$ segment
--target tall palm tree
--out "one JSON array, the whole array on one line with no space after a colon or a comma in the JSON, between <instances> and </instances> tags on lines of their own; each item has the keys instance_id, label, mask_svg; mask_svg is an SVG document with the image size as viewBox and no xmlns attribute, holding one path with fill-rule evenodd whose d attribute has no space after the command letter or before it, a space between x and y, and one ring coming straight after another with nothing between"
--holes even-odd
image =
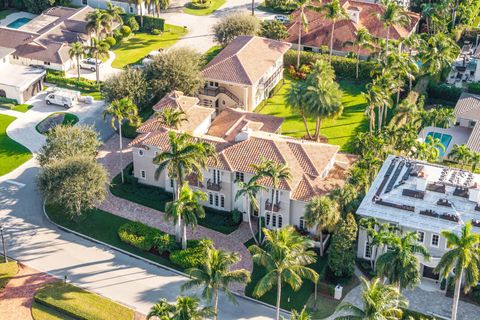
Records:
<instances>
[{"instance_id":1,"label":"tall palm tree","mask_svg":"<svg viewBox=\"0 0 480 320\"><path fill-rule=\"evenodd\" d=\"M475 172L477 168L477 167L480 163L480 152L475 152L472 150L470 157L471 168L472 172Z\"/></svg>"},{"instance_id":2,"label":"tall palm tree","mask_svg":"<svg viewBox=\"0 0 480 320\"><path fill-rule=\"evenodd\" d=\"M211 158L216 159L216 155L214 147L209 143L201 141L195 141L193 137L185 133L178 133L171 131L169 134L169 149L157 154L152 162L159 167L155 170L155 179L159 178L161 173L166 170L170 179L173 179L176 184L174 192L174 200L178 199L180 194L180 190L183 185L186 176L193 173L202 181L203 175L202 171L206 168L207 159ZM182 223L180 217L176 222L176 236L178 242L181 238L180 234Z\"/></svg>"},{"instance_id":3,"label":"tall palm tree","mask_svg":"<svg viewBox=\"0 0 480 320\"><path fill-rule=\"evenodd\" d=\"M351 210L351 206L354 201L358 197L358 193L355 187L352 184L348 183L343 186L344 187L339 187L332 190L330 194L330 198L334 201L338 203L341 212L346 215Z\"/></svg>"},{"instance_id":4,"label":"tall palm tree","mask_svg":"<svg viewBox=\"0 0 480 320\"><path fill-rule=\"evenodd\" d=\"M118 124L119 135L120 151L120 164L121 180L122 184L124 183L123 164L123 152L122 129L122 124L125 119L131 124L135 126L139 124L142 121L138 115L138 107L128 98L124 98L120 100L114 100L103 112L104 120L107 116L111 116L111 125L114 130L116 130L115 122L119 123Z\"/></svg>"},{"instance_id":5,"label":"tall palm tree","mask_svg":"<svg viewBox=\"0 0 480 320\"><path fill-rule=\"evenodd\" d=\"M132 3L136 4L138 11L139 9L140 21L140 27L143 28L144 16L143 8L145 1L146 0L129 0L129 2L134 2Z\"/></svg>"},{"instance_id":6,"label":"tall palm tree","mask_svg":"<svg viewBox=\"0 0 480 320\"><path fill-rule=\"evenodd\" d=\"M305 209L305 214L304 216L305 222L308 228L316 227L316 232L320 238L320 255L323 256L324 250L323 231L332 232L340 219L340 214L338 210L337 206L329 197L323 196L314 196L311 200L307 205Z\"/></svg>"},{"instance_id":7,"label":"tall palm tree","mask_svg":"<svg viewBox=\"0 0 480 320\"><path fill-rule=\"evenodd\" d=\"M110 14L104 11L99 10L98 8L93 11L88 13L86 17L86 31L91 34L91 33L95 33L95 37L98 39L101 39L101 34L103 31L110 32L113 18Z\"/></svg>"},{"instance_id":8,"label":"tall palm tree","mask_svg":"<svg viewBox=\"0 0 480 320\"><path fill-rule=\"evenodd\" d=\"M355 39L352 41L348 41L343 45L352 45L355 50L356 47L356 68L355 79L358 80L359 74L360 51L363 49L367 49L370 50L374 48L373 42L374 42L372 35L370 34L366 28L362 27L360 28L359 28L355 35Z\"/></svg>"},{"instance_id":9,"label":"tall palm tree","mask_svg":"<svg viewBox=\"0 0 480 320\"><path fill-rule=\"evenodd\" d=\"M172 222L182 221L182 249L187 249L187 236L186 229L189 224L193 228L197 227L198 222L197 218L205 218L204 206L199 203L208 199L206 193L199 190L194 191L189 188L187 182L184 182L180 190L179 197L175 200L167 203L165 207L165 219Z\"/></svg>"},{"instance_id":10,"label":"tall palm tree","mask_svg":"<svg viewBox=\"0 0 480 320\"><path fill-rule=\"evenodd\" d=\"M382 107L391 104L391 100L390 96L382 87L378 85L374 81L366 86L367 92L361 92L366 101L367 105L366 113L369 117L370 121L370 133L372 134L376 127L375 122L375 109L378 108L378 113L379 119L381 119L382 113ZM381 130L381 120L379 120L378 132Z\"/></svg>"},{"instance_id":11,"label":"tall palm tree","mask_svg":"<svg viewBox=\"0 0 480 320\"><path fill-rule=\"evenodd\" d=\"M301 115L304 124L308 139L312 140L313 139L308 125L307 118L309 115L309 105L305 98L305 94L307 89L307 84L303 81L296 81L287 89L286 98L287 106L293 110L293 111L297 112Z\"/></svg>"},{"instance_id":12,"label":"tall palm tree","mask_svg":"<svg viewBox=\"0 0 480 320\"><path fill-rule=\"evenodd\" d=\"M298 32L297 53L297 66L296 64L297 70L300 66L300 61L301 43L301 39L302 31L308 32L308 19L305 13L305 10L308 6L310 9L310 4L312 0L296 0L295 3L297 4L298 12Z\"/></svg>"},{"instance_id":13,"label":"tall palm tree","mask_svg":"<svg viewBox=\"0 0 480 320\"><path fill-rule=\"evenodd\" d=\"M249 248L252 254L253 261L266 269L267 273L256 285L253 291L254 297L260 297L276 286L277 291L276 310L276 320L280 320L280 307L282 284L286 283L295 291L299 289L303 283L303 278L308 279L316 283L320 276L312 269L306 266L315 262L315 253L308 249L312 247L312 243L306 238L299 235L295 230L293 226L290 225L280 230L272 230L264 229L266 242L264 247L254 245Z\"/></svg>"},{"instance_id":14,"label":"tall palm tree","mask_svg":"<svg viewBox=\"0 0 480 320\"><path fill-rule=\"evenodd\" d=\"M327 61L323 60L317 60L312 67L311 73L307 77L306 82L307 88L304 97L309 107L309 113L311 116L316 118L316 125L314 137L315 142L320 139L320 132L322 120L328 118L335 118L341 115L343 111L342 99L343 93L340 89L339 85L335 80L335 74L333 69Z\"/></svg>"},{"instance_id":15,"label":"tall palm tree","mask_svg":"<svg viewBox=\"0 0 480 320\"><path fill-rule=\"evenodd\" d=\"M112 21L122 24L123 22L122 14L125 14L125 10L121 7L113 5L109 0L107 3L107 9L105 9L105 12L109 14L112 18Z\"/></svg>"},{"instance_id":16,"label":"tall palm tree","mask_svg":"<svg viewBox=\"0 0 480 320\"><path fill-rule=\"evenodd\" d=\"M77 72L77 79L80 80L80 59L85 53L85 48L82 42L78 42L73 43L70 48L69 51L69 55L71 59L76 58Z\"/></svg>"},{"instance_id":17,"label":"tall palm tree","mask_svg":"<svg viewBox=\"0 0 480 320\"><path fill-rule=\"evenodd\" d=\"M410 18L403 7L398 4L395 0L383 0L382 3L384 7L383 13L378 13L377 15L380 20L383 24L386 29L387 29L386 34L386 56L388 56L388 47L391 27L395 25L402 26L406 26L410 22Z\"/></svg>"},{"instance_id":18,"label":"tall palm tree","mask_svg":"<svg viewBox=\"0 0 480 320\"><path fill-rule=\"evenodd\" d=\"M343 20L348 19L348 15L346 11L343 7L339 0L332 0L332 1L324 4L321 8L322 11L325 12L325 17L327 20L331 20L332 24L330 37L329 54L329 63L332 59L333 49L333 42L335 27L336 22Z\"/></svg>"},{"instance_id":19,"label":"tall palm tree","mask_svg":"<svg viewBox=\"0 0 480 320\"><path fill-rule=\"evenodd\" d=\"M451 159L460 163L462 168L466 167L465 166L469 161L471 157L471 152L470 148L466 145L465 144L459 145L455 144L452 149L448 156Z\"/></svg>"},{"instance_id":20,"label":"tall palm tree","mask_svg":"<svg viewBox=\"0 0 480 320\"><path fill-rule=\"evenodd\" d=\"M462 282L463 281L464 287L464 291L468 292L472 287L476 286L480 278L479 272L480 268L480 235L472 232L471 222L467 222L463 227L459 236L451 231L442 231L441 235L446 239L449 250L443 255L435 270L441 274L445 279L455 268L455 273L453 277L455 281L455 288L452 309L452 314L451 319L456 320L458 304Z\"/></svg>"},{"instance_id":21,"label":"tall palm tree","mask_svg":"<svg viewBox=\"0 0 480 320\"><path fill-rule=\"evenodd\" d=\"M341 303L336 310L346 312L349 314L347 315L334 318L337 320L359 320L382 319L401 319L403 314L402 308L406 308L408 304L405 298L400 293L398 289L394 286L381 284L377 277L370 282L361 277L363 309L349 303Z\"/></svg>"},{"instance_id":22,"label":"tall palm tree","mask_svg":"<svg viewBox=\"0 0 480 320\"><path fill-rule=\"evenodd\" d=\"M182 291L188 289L195 287L203 287L202 298L209 302L213 300L213 307L215 314L214 319L218 318L218 300L219 290L223 290L226 295L232 302L236 302L235 297L231 292L229 286L234 283L245 283L250 281L250 275L248 271L244 269L240 269L231 271L232 267L242 259L237 252L228 252L211 248L207 248L206 258L203 264L197 268L186 269L186 272L192 279L182 285Z\"/></svg>"},{"instance_id":23,"label":"tall palm tree","mask_svg":"<svg viewBox=\"0 0 480 320\"><path fill-rule=\"evenodd\" d=\"M413 154L417 159L421 160L430 161L434 161L438 159L441 151L445 152L445 146L441 142L439 138L435 138L432 136L427 136L424 142L418 141L415 146L415 150Z\"/></svg>"},{"instance_id":24,"label":"tall palm tree","mask_svg":"<svg viewBox=\"0 0 480 320\"><path fill-rule=\"evenodd\" d=\"M454 40L450 36L443 33L437 33L429 38L422 48L421 46L419 56L422 62L422 66L426 73L433 75L439 75L443 70L445 68L449 67L458 55L460 49Z\"/></svg>"},{"instance_id":25,"label":"tall palm tree","mask_svg":"<svg viewBox=\"0 0 480 320\"><path fill-rule=\"evenodd\" d=\"M253 230L251 220L251 210L252 208L257 211L260 209L258 200L257 199L257 194L265 190L266 188L258 183L257 179L252 178L247 182L238 181L237 183L239 188L235 196L236 202L240 197L244 196L247 203L247 211L249 227L251 233L254 240L256 244L259 244L259 241L256 236ZM260 223L260 218L258 222ZM261 228L260 224L259 228Z\"/></svg>"},{"instance_id":26,"label":"tall palm tree","mask_svg":"<svg viewBox=\"0 0 480 320\"><path fill-rule=\"evenodd\" d=\"M421 276L419 268L419 261L417 255L421 255L424 259L428 260L430 255L427 249L422 245L418 243L418 234L415 232L409 232L401 237L393 237L393 243L390 243L388 250L378 257L377 264L377 271L379 276L388 278L389 282L397 286L400 291L406 288L413 288L420 283Z\"/></svg>"},{"instance_id":27,"label":"tall palm tree","mask_svg":"<svg viewBox=\"0 0 480 320\"><path fill-rule=\"evenodd\" d=\"M418 104L408 99L404 99L397 107L395 110L395 114L390 123L391 124L398 128L402 127L407 124L411 124L417 120L419 115L423 110Z\"/></svg>"},{"instance_id":28,"label":"tall palm tree","mask_svg":"<svg viewBox=\"0 0 480 320\"><path fill-rule=\"evenodd\" d=\"M109 57L109 51L110 47L106 42L102 41L98 41L98 42L93 43L93 45L89 47L89 51L95 60L96 81L98 85L100 82L100 77L99 64L98 62Z\"/></svg>"},{"instance_id":29,"label":"tall palm tree","mask_svg":"<svg viewBox=\"0 0 480 320\"><path fill-rule=\"evenodd\" d=\"M287 164L278 163L272 160L263 159L259 165L252 165L256 173L254 177L255 180L262 178L267 178L271 184L272 188L272 201L270 210L273 214L274 208L278 203L277 194L278 188L280 184L281 180L291 180L292 176L289 168Z\"/></svg>"},{"instance_id":30,"label":"tall palm tree","mask_svg":"<svg viewBox=\"0 0 480 320\"><path fill-rule=\"evenodd\" d=\"M167 127L167 128L176 129L178 130L182 122L188 122L186 115L182 110L173 108L166 108L163 110L155 113L155 116L160 120L161 124Z\"/></svg>"}]
</instances>

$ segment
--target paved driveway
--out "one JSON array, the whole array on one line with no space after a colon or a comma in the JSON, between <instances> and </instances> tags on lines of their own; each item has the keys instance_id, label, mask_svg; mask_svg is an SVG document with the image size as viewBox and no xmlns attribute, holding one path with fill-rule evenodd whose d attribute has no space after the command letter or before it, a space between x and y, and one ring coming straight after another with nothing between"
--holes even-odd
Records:
<instances>
[{"instance_id":1,"label":"paved driveway","mask_svg":"<svg viewBox=\"0 0 480 320\"><path fill-rule=\"evenodd\" d=\"M99 75L100 81L104 81L110 77L119 73L123 70L115 68L112 68L112 63L116 57L115 53L113 51L109 51L109 59L100 65L99 71ZM96 81L96 72L92 72L91 70L85 69L80 69L80 76L86 79ZM66 72L66 78L76 78L78 75L76 67Z\"/></svg>"}]
</instances>

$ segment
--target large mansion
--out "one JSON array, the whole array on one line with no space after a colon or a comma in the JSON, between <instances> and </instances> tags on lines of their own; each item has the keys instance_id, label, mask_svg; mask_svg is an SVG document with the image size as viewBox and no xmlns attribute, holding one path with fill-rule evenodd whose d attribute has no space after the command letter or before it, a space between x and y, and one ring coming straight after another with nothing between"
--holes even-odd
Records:
<instances>
[{"instance_id":1,"label":"large mansion","mask_svg":"<svg viewBox=\"0 0 480 320\"><path fill-rule=\"evenodd\" d=\"M328 194L333 188L344 185L346 172L354 160L353 156L340 153L338 146L296 139L277 134L284 119L249 112L238 109L226 108L217 114L214 108L200 106L198 98L186 97L181 92L175 91L165 96L153 109L160 112L166 108L181 109L187 116L188 122L183 122L178 131L187 132L199 139L213 144L218 155L218 161L210 160L201 180L194 176L188 178L190 185L207 193L208 199L203 205L228 213L234 209L242 211L247 220L247 202L245 198L234 200L239 187L236 182L250 180L254 174L252 164L259 164L265 159L270 159L280 163L287 164L293 177L290 181L282 180L277 191L277 202L272 204L273 186L269 180L261 181L268 190L258 195L260 206L260 212L252 212L256 216L260 215L266 217L267 228L278 228L290 224L304 228L303 214L306 203L314 196ZM140 135L129 144L133 150L134 174L141 183L157 186L173 192L176 183L163 171L159 178L155 179L156 166L152 161L156 154L169 149L169 129L163 127L158 119L154 116L137 129Z\"/></svg>"}]
</instances>

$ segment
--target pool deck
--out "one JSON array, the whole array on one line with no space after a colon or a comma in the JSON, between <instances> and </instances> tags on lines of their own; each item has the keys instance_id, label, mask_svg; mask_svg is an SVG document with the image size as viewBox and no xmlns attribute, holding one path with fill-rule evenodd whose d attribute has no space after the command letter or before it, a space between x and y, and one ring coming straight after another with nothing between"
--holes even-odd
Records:
<instances>
[{"instance_id":1,"label":"pool deck","mask_svg":"<svg viewBox=\"0 0 480 320\"><path fill-rule=\"evenodd\" d=\"M1 20L0 21L0 27L5 27L16 20L22 18L34 19L37 15L22 11L20 12L16 12L9 15L5 18Z\"/></svg>"},{"instance_id":2,"label":"pool deck","mask_svg":"<svg viewBox=\"0 0 480 320\"><path fill-rule=\"evenodd\" d=\"M447 134L452 136L452 139L446 149L444 157L448 156L452 149L455 144L459 145L466 144L471 134L472 130L471 128L467 128L458 126L451 127L446 129L445 128L441 128L429 126L424 128L420 133L419 137L423 140L426 138L427 134L431 132L443 134Z\"/></svg>"}]
</instances>

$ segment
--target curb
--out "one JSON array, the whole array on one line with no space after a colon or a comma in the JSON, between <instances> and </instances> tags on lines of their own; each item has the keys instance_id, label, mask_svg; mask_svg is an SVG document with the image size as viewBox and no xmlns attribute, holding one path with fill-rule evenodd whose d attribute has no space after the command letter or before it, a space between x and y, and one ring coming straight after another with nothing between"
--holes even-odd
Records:
<instances>
[{"instance_id":1,"label":"curb","mask_svg":"<svg viewBox=\"0 0 480 320\"><path fill-rule=\"evenodd\" d=\"M46 211L46 201L44 201L42 208L45 217L49 222L57 227L62 230L76 235L87 240L100 244L106 247L142 261L155 266L172 272L178 275L185 277L189 279L190 277L188 274L150 260L111 245L96 239L90 237L78 232L62 226L52 221L48 215ZM255 303L260 304L274 311L277 309L274 306L247 296L241 294L236 292L231 293L239 298L247 300ZM287 315L291 315L291 312L281 308L280 311ZM127 307L132 308L131 305ZM136 307L132 309L137 310Z\"/></svg>"}]
</instances>

